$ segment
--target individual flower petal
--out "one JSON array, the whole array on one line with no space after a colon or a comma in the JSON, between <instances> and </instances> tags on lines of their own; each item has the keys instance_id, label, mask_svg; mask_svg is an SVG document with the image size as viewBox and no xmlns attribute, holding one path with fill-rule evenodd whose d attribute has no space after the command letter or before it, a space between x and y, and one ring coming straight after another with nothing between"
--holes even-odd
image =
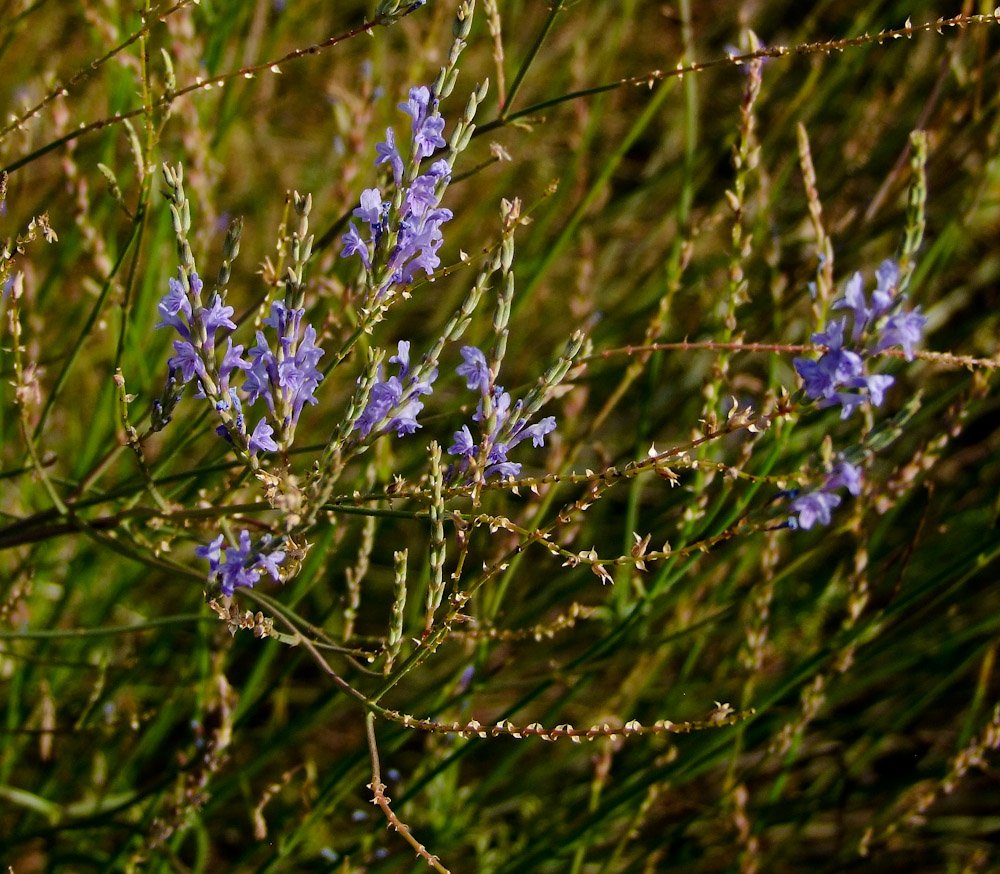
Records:
<instances>
[{"instance_id":1,"label":"individual flower petal","mask_svg":"<svg viewBox=\"0 0 1000 874\"><path fill-rule=\"evenodd\" d=\"M898 286L900 274L898 264L893 259L885 259L876 271L876 280L877 284L872 296L871 317L875 319L887 313L893 304L893 296Z\"/></svg>"},{"instance_id":2,"label":"individual flower petal","mask_svg":"<svg viewBox=\"0 0 1000 874\"><path fill-rule=\"evenodd\" d=\"M254 567L260 567L267 571L276 582L280 581L280 571L278 566L284 561L286 553L280 549L269 553L262 552L257 556Z\"/></svg>"},{"instance_id":3,"label":"individual flower petal","mask_svg":"<svg viewBox=\"0 0 1000 874\"><path fill-rule=\"evenodd\" d=\"M195 554L199 557L208 560L210 567L210 574L214 575L218 569L222 560L221 553L221 549L224 539L221 533L218 537L211 541L207 545L196 547Z\"/></svg>"},{"instance_id":4,"label":"individual flower petal","mask_svg":"<svg viewBox=\"0 0 1000 874\"><path fill-rule=\"evenodd\" d=\"M344 245L341 253L341 257L348 257L354 254L358 254L366 270L371 270L371 261L367 243L363 241L355 225L350 222L348 231L341 238Z\"/></svg>"},{"instance_id":5,"label":"individual flower petal","mask_svg":"<svg viewBox=\"0 0 1000 874\"><path fill-rule=\"evenodd\" d=\"M860 272L855 272L845 285L845 297L833 303L833 309L840 309L847 308L851 310L853 315L853 321L852 340L856 342L860 338L867 323L872 314L867 304L865 297L863 285L863 278Z\"/></svg>"}]
</instances>

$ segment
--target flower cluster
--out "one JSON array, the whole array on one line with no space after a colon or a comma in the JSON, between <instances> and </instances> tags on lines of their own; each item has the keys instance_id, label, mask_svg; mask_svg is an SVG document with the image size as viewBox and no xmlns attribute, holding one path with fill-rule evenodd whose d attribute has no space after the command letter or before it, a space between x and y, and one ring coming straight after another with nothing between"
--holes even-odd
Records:
<instances>
[{"instance_id":1,"label":"flower cluster","mask_svg":"<svg viewBox=\"0 0 1000 874\"><path fill-rule=\"evenodd\" d=\"M209 581L219 580L222 595L231 596L237 587L253 587L265 570L276 581L280 581L279 566L285 558L285 551L278 549L265 551L270 542L267 536L259 551L253 552L249 532L245 529L240 532L238 546L223 547L224 538L221 534L207 545L195 548L195 554L209 561Z\"/></svg>"},{"instance_id":2,"label":"flower cluster","mask_svg":"<svg viewBox=\"0 0 1000 874\"><path fill-rule=\"evenodd\" d=\"M255 465L258 453L275 452L291 444L297 422L304 405L317 403L314 391L323 377L317 366L324 353L316 344L315 328L303 323L304 309L290 308L285 301L274 302L263 324L277 335L273 348L261 330L256 333L256 344L244 359L244 346L233 344L233 307L226 306L218 293L209 308L201 304L203 284L196 272L180 270L179 279L169 279L168 290L158 305L161 320L156 327L172 327L181 337L173 342L175 354L169 359L168 387L153 414L162 428L186 383L197 382L197 397L209 399L222 419L216 433L245 452ZM253 587L264 571L279 581L278 565L284 560L285 552L271 547L268 535L254 549L248 531L243 530L237 546L230 546L223 557L223 535L196 549L196 554L209 561L209 581L218 580L223 594L229 596L238 587ZM262 398L267 410L250 432L244 419L244 404L251 406ZM226 346L220 357L217 353L217 334L225 330ZM241 386L232 385L235 372L243 373Z\"/></svg>"},{"instance_id":3,"label":"flower cluster","mask_svg":"<svg viewBox=\"0 0 1000 874\"><path fill-rule=\"evenodd\" d=\"M447 450L449 454L462 457L457 472L466 473L473 458L485 459L484 477L496 474L503 478L518 476L522 464L508 460L508 454L518 444L529 437L535 447L544 446L544 437L556 428L556 420L551 415L530 426L528 416L523 415L524 405L520 399L512 408L510 395L499 385L491 386L490 368L482 351L472 346L464 346L461 351L464 361L455 371L465 377L468 390L479 390L481 397L473 421L485 425L484 400L490 398L494 424L489 433L484 435L481 445L476 443L467 424L454 434L455 443Z\"/></svg>"},{"instance_id":4,"label":"flower cluster","mask_svg":"<svg viewBox=\"0 0 1000 874\"><path fill-rule=\"evenodd\" d=\"M424 174L418 175L406 184L406 168L396 143L394 130L389 127L384 142L378 144L376 165L389 164L397 191L397 204L384 199L378 188L365 189L353 214L368 227L368 238L364 238L353 221L343 239L342 258L357 254L367 273L378 272L374 280L376 296L382 294L390 284L408 284L420 269L430 276L440 263L437 252L443 241L441 225L452 218L452 212L438 205L450 179L451 167L447 160L437 160ZM410 161L413 168L446 144L442 135L444 122L437 109L438 102L426 86L410 89L408 101L399 107L411 117Z\"/></svg>"},{"instance_id":5,"label":"flower cluster","mask_svg":"<svg viewBox=\"0 0 1000 874\"><path fill-rule=\"evenodd\" d=\"M316 346L316 330L308 324L302 329L304 309L289 309L284 302L277 301L272 304L270 314L262 323L274 329L277 338L276 351L272 351L262 331L256 331L256 345L249 350L250 363L243 366L246 371L243 388L248 394L248 403L252 404L259 398L263 398L272 417L286 433L297 423L304 404L317 404L314 392L323 377L317 366L325 351Z\"/></svg>"},{"instance_id":6,"label":"flower cluster","mask_svg":"<svg viewBox=\"0 0 1000 874\"><path fill-rule=\"evenodd\" d=\"M901 311L906 295L893 296L899 280L899 268L893 260L885 260L876 271L877 284L869 302L864 296L862 275L856 272L846 285L845 296L834 304L834 309L850 309L853 323L849 348L845 344L847 316L829 323L826 331L812 335L812 341L827 346L827 351L817 360L795 358L794 365L803 382L806 396L819 402L821 407L840 405L842 418L848 418L855 409L867 402L880 406L885 392L895 381L891 375L866 373L866 357L895 346L901 346L908 361L912 360L914 344L920 340L923 327L928 319L917 310Z\"/></svg>"},{"instance_id":7,"label":"flower cluster","mask_svg":"<svg viewBox=\"0 0 1000 874\"><path fill-rule=\"evenodd\" d=\"M323 377L316 366L324 353L315 343L316 333L311 324L302 329L304 309L289 309L283 301L274 302L264 324L274 329L277 339L274 352L261 331L256 334L256 345L249 352L250 361L243 358L244 346L235 344L227 332L227 345L219 362L216 350L216 335L219 330L234 331L237 325L232 321L233 307L224 305L218 293L208 309L201 305L202 282L196 273L191 272L185 289L185 274L181 269L179 279L170 278L168 291L157 306L162 320L155 327L173 327L181 337L172 343L176 354L169 359L170 379L183 385L196 379L198 386L196 397L208 398L223 418L223 423L215 430L225 439L241 447L252 457L262 451L275 452L281 448L273 438L277 426L284 444L289 444L304 404L318 402L313 392ZM247 394L246 404L252 405L260 398L264 399L268 412L249 433L244 418L243 403L231 381L236 370L244 372L242 387Z\"/></svg>"},{"instance_id":8,"label":"flower cluster","mask_svg":"<svg viewBox=\"0 0 1000 874\"><path fill-rule=\"evenodd\" d=\"M831 520L831 511L841 503L841 497L835 493L838 488L846 488L851 495L858 496L861 490L861 470L858 466L845 462L839 462L825 478L822 485L814 491L797 495L788 506L792 514L788 522L788 527L808 530L817 522L823 525L829 524Z\"/></svg>"},{"instance_id":9,"label":"flower cluster","mask_svg":"<svg viewBox=\"0 0 1000 874\"><path fill-rule=\"evenodd\" d=\"M411 373L409 358L409 341L399 341L396 354L388 360L399 365L398 374L385 379L381 364L378 369L378 380L372 388L367 406L355 424L354 429L360 431L362 437L366 437L373 431L380 433L394 430L400 437L412 433L421 427L415 418L423 408L423 402L418 398L432 393L432 386L438 375L436 367L424 372L420 369Z\"/></svg>"}]
</instances>

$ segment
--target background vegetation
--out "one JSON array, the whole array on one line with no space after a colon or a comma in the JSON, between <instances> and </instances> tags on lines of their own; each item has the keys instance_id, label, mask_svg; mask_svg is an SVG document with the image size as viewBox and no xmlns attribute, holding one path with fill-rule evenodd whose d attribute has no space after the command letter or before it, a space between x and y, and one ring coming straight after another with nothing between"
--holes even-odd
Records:
<instances>
[{"instance_id":1,"label":"background vegetation","mask_svg":"<svg viewBox=\"0 0 1000 874\"><path fill-rule=\"evenodd\" d=\"M993 11L978 3L499 2L478 4L456 88L440 107L450 130L479 82L491 83L444 204L453 210L435 282L420 280L370 336L356 337L358 264L338 257L347 216L377 177L373 151L412 86L431 83L448 55L457 3L439 0L379 25L371 3L260 0L7 2L0 7L0 162L6 169L0 470L0 860L15 871L422 871L430 861L456 872L997 870L1000 594L997 584L1000 415L997 388L1000 189L1000 43ZM530 223L518 228L504 385L523 396L578 328L588 341L553 403L559 427L544 449L519 447L523 484L443 496L446 580L464 564L427 639L424 608L436 548L426 446L448 444L476 406L455 371L459 344L450 345L415 436L385 436L350 464L293 579L237 591L230 614L193 550L227 528L282 531L283 518L211 429L215 423L189 391L166 430L127 446L165 382L171 337L153 327L178 256L159 166L182 164L192 211L191 245L204 277L215 277L229 220L245 221L227 300L246 323L282 278L296 224L289 192L311 192L315 253L307 270L306 310L328 355L349 351L302 415L295 452L267 463L303 478L344 416L369 345L392 352L400 338L425 351L459 305L501 237L500 199L520 198ZM908 293L929 318L916 360L885 356L896 382L882 407L844 421L798 394L793 359L822 321L808 286L842 282L902 253L922 228ZM816 483L831 452L862 445L871 450L862 496L845 498L830 526L789 530L787 490ZM496 290L488 290L462 341L490 346ZM390 802L374 807L368 713ZM393 553L408 550L407 602L401 605ZM387 826L387 814L425 847L425 859ZM752 28L767 60L755 95ZM385 647L394 634L400 657L385 676ZM542 530L564 551L555 556L534 541Z\"/></svg>"}]
</instances>

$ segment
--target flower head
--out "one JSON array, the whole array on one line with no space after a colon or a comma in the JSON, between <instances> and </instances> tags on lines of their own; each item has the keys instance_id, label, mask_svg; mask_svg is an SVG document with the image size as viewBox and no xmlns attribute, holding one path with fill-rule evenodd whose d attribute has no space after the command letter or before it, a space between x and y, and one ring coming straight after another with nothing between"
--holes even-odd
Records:
<instances>
[{"instance_id":1,"label":"flower head","mask_svg":"<svg viewBox=\"0 0 1000 874\"><path fill-rule=\"evenodd\" d=\"M353 428L360 431L363 438L374 431L382 432L395 431L399 437L412 433L421 427L416 418L423 408L423 402L418 399L433 392L432 386L437 377L437 370L433 368L426 372L411 374L409 360L410 341L399 341L396 354L389 359L389 363L397 364L399 368L397 374L386 379L380 364L377 380L371 391L367 405Z\"/></svg>"},{"instance_id":2,"label":"flower head","mask_svg":"<svg viewBox=\"0 0 1000 874\"><path fill-rule=\"evenodd\" d=\"M240 532L237 546L223 547L224 537L220 535L208 544L195 548L195 554L209 561L209 581L218 579L223 596L232 596L237 587L253 587L260 578L262 570L266 572L276 581L280 580L279 566L286 556L283 550L270 548L271 540L270 535L265 535L256 551L253 550L249 532L245 529Z\"/></svg>"},{"instance_id":3,"label":"flower head","mask_svg":"<svg viewBox=\"0 0 1000 874\"><path fill-rule=\"evenodd\" d=\"M819 402L820 407L841 406L841 417L847 419L854 410L870 402L874 407L882 404L885 392L893 383L893 376L866 373L866 365L871 356L894 346L901 346L907 359L913 359L913 345L919 341L927 319L918 310L899 311L906 295L895 296L900 276L898 265L893 260L884 260L876 272L876 286L869 301L865 295L861 273L855 273L845 285L844 297L834 303L834 308L849 310L853 323L850 348L845 347L847 316L830 322L825 331L813 334L812 341L827 347L819 359L795 358L794 365L802 380L806 396Z\"/></svg>"},{"instance_id":4,"label":"flower head","mask_svg":"<svg viewBox=\"0 0 1000 874\"><path fill-rule=\"evenodd\" d=\"M467 471L473 458L486 452L484 476L498 475L502 478L517 476L522 468L520 463L509 461L508 456L511 450L526 439L530 439L535 447L542 447L546 436L556 429L556 420L553 416L546 417L534 424L530 424L530 416L525 416L523 400L513 404L510 394L500 385L490 388L490 368L484 353L476 347L466 346L461 349L463 363L456 368L456 373L466 378L466 388L480 392L480 399L472 421L485 424L484 400L489 396L493 426L480 445L476 443L468 426L463 425L461 430L454 433L454 442L447 453L462 458L457 469L462 472Z\"/></svg>"}]
</instances>

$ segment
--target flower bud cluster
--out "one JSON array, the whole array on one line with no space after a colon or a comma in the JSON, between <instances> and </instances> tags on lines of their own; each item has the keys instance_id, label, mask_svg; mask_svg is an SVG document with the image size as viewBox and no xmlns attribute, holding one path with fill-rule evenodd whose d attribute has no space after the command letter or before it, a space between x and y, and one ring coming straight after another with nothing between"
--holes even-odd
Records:
<instances>
[{"instance_id":1,"label":"flower bud cluster","mask_svg":"<svg viewBox=\"0 0 1000 874\"><path fill-rule=\"evenodd\" d=\"M262 331L256 332L256 345L249 350L249 361L243 357L244 346L233 344L231 333L237 326L232 320L233 308L224 304L220 295L216 294L210 308L201 305L202 282L195 271L188 274L182 269L178 279L169 279L169 289L157 306L162 320L155 327L173 327L181 337L173 342L175 353L168 361L171 380L182 385L195 381L198 386L196 397L208 398L223 421L216 432L253 459L261 452L275 452L290 445L297 421L304 405L318 402L313 392L323 377L317 366L324 351L315 345L316 333L312 325L303 325L304 309L289 309L283 301L274 302L264 324L273 329L276 339L273 350ZM242 387L248 406L263 398L268 410L250 432L247 427L241 398L231 381L236 370L243 373ZM219 361L216 336L221 329L226 332L226 347ZM277 431L281 445L272 437Z\"/></svg>"}]
</instances>

